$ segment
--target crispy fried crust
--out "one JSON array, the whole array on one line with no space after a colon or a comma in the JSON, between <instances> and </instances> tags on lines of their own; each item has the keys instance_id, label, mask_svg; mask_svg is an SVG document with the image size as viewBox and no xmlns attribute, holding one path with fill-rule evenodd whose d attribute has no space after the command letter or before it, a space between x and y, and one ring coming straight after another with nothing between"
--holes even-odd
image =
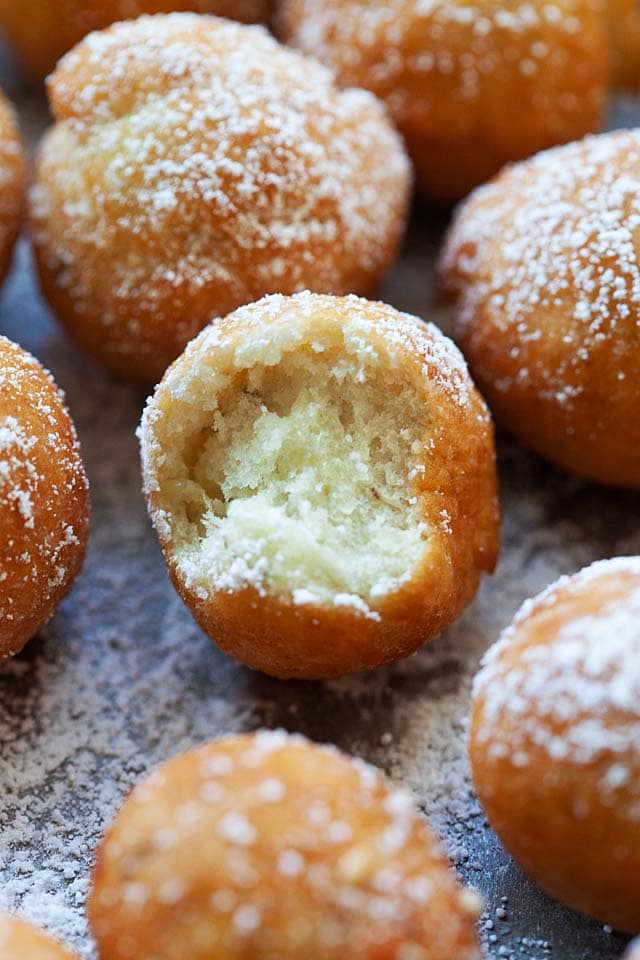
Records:
<instances>
[{"instance_id":1,"label":"crispy fried crust","mask_svg":"<svg viewBox=\"0 0 640 960\"><path fill-rule=\"evenodd\" d=\"M204 630L230 655L249 666L280 677L326 677L371 668L409 654L449 625L475 596L482 571L492 571L497 559L499 531L493 428L485 406L455 348L436 328L385 306L351 297L342 299L304 294L292 298L272 297L242 309L206 329L171 368L146 409L141 432L142 458L148 504L175 587ZM222 377L233 374L236 349L256 341L252 362L262 362L282 335L293 337L299 351L311 350L313 344L342 344L343 331L355 329L367 349L389 358L417 388L417 410L406 411L407 419L418 416L420 436L410 491L418 503L416 522L427 524L430 548L402 584L363 611L348 605L294 603L291 592L265 591L261 584L242 583L203 592L190 583L177 557L177 518L170 516L166 487L175 468L164 455L190 443L188 432L179 437L180 424L197 416L188 393L203 371L214 368ZM215 410L215 396L197 400Z\"/></svg>"},{"instance_id":2,"label":"crispy fried crust","mask_svg":"<svg viewBox=\"0 0 640 960\"><path fill-rule=\"evenodd\" d=\"M24 210L26 183L26 165L21 138L13 110L7 99L0 92L0 283L4 280L11 264L15 242L18 235Z\"/></svg>"},{"instance_id":3,"label":"crispy fried crust","mask_svg":"<svg viewBox=\"0 0 640 960\"><path fill-rule=\"evenodd\" d=\"M136 17L142 14L160 14L175 11L189 11L219 16L248 23L265 22L271 14L272 0L55 0L30 0L19 5L13 0L0 0L0 26L18 53L27 72L38 78L44 78L55 66L57 61L91 31L103 29L115 22Z\"/></svg>"},{"instance_id":4,"label":"crispy fried crust","mask_svg":"<svg viewBox=\"0 0 640 960\"><path fill-rule=\"evenodd\" d=\"M132 793L107 833L98 852L88 912L102 960L126 960L153 955L158 960L209 960L213 957L242 960L393 960L401 956L421 960L480 960L474 925L478 898L459 888L436 840L416 812L409 796L391 788L377 771L337 752L279 732L263 732L209 744L164 765Z\"/></svg>"},{"instance_id":5,"label":"crispy fried crust","mask_svg":"<svg viewBox=\"0 0 640 960\"><path fill-rule=\"evenodd\" d=\"M365 91L338 92L328 71L278 44L261 28L240 26L214 18L179 14L142 19L90 36L61 62L48 87L57 122L42 145L31 206L34 243L43 289L55 312L82 346L117 373L155 383L189 340L213 318L270 292L290 293L307 287L333 293L368 292L392 263L404 230L410 183L409 163L400 140L379 103Z\"/></svg>"},{"instance_id":6,"label":"crispy fried crust","mask_svg":"<svg viewBox=\"0 0 640 960\"><path fill-rule=\"evenodd\" d=\"M640 557L600 562L571 578L565 578L525 605L489 655L476 682L470 728L470 752L475 786L490 822L509 851L546 892L569 906L621 931L640 932L640 836L638 830L640 805Z\"/></svg>"},{"instance_id":7,"label":"crispy fried crust","mask_svg":"<svg viewBox=\"0 0 640 960\"><path fill-rule=\"evenodd\" d=\"M7 915L0 915L0 955L3 960L74 960L73 956L54 941L25 922L15 917Z\"/></svg>"},{"instance_id":8,"label":"crispy fried crust","mask_svg":"<svg viewBox=\"0 0 640 960\"><path fill-rule=\"evenodd\" d=\"M16 653L53 614L72 584L82 565L87 537L89 516L87 481L80 455L76 434L62 397L50 376L33 357L5 338L0 338L0 526L3 534L0 543L0 659Z\"/></svg>"},{"instance_id":9,"label":"crispy fried crust","mask_svg":"<svg viewBox=\"0 0 640 960\"><path fill-rule=\"evenodd\" d=\"M538 150L569 141L601 128L609 75L609 43L600 14L590 0L562 0L551 7L543 0L523 5L517 0L493 0L475 4L464 0L442 0L422 5L413 0L372 3L368 0L285 0L280 27L285 39L334 68L342 84L369 88L384 100L406 140L416 169L418 187L425 196L442 201L456 200L497 172L505 163L527 157Z\"/></svg>"},{"instance_id":10,"label":"crispy fried crust","mask_svg":"<svg viewBox=\"0 0 640 960\"><path fill-rule=\"evenodd\" d=\"M454 299L455 335L469 362L473 376L500 421L529 447L566 469L602 483L622 487L640 487L640 262L638 258L640 197L640 134L634 130L592 138L550 151L504 172L493 183L477 191L460 209L449 236L441 262L441 281L446 294Z\"/></svg>"}]
</instances>

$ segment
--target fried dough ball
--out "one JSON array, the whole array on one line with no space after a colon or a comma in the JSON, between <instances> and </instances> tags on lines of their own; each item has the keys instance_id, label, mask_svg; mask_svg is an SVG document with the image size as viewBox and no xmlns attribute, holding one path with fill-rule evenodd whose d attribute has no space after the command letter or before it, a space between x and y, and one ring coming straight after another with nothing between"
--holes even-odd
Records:
<instances>
[{"instance_id":1,"label":"fried dough ball","mask_svg":"<svg viewBox=\"0 0 640 960\"><path fill-rule=\"evenodd\" d=\"M443 287L455 300L455 334L469 362L475 380L500 421L524 443L567 470L605 484L634 488L640 484L640 131L627 131L594 138L550 151L504 172L491 184L478 190L460 210L446 245L441 266Z\"/></svg>"},{"instance_id":2,"label":"fried dough ball","mask_svg":"<svg viewBox=\"0 0 640 960\"><path fill-rule=\"evenodd\" d=\"M24 207L26 184L26 166L22 143L17 123L12 107L4 95L0 91L0 283L5 279L11 264L15 242L19 232Z\"/></svg>"},{"instance_id":3,"label":"fried dough ball","mask_svg":"<svg viewBox=\"0 0 640 960\"><path fill-rule=\"evenodd\" d=\"M14 0L0 0L0 27L17 51L26 70L37 78L43 78L54 68L58 59L90 32L105 28L117 21L134 18L144 14L156 14L184 11L215 15L249 23L266 21L271 12L271 0L55 0L25 0L19 3Z\"/></svg>"},{"instance_id":4,"label":"fried dough ball","mask_svg":"<svg viewBox=\"0 0 640 960\"><path fill-rule=\"evenodd\" d=\"M640 85L640 7L637 0L604 0L606 15L614 46L614 78L617 86L631 90L637 90Z\"/></svg>"},{"instance_id":5,"label":"fried dough ball","mask_svg":"<svg viewBox=\"0 0 640 960\"><path fill-rule=\"evenodd\" d=\"M102 960L135 960L153 955L155 960L344 960L481 960L473 923L478 911L478 895L459 887L433 834L418 814L408 793L392 788L377 770L336 751L278 731L266 731L214 742L165 764L132 793L104 838L97 857L89 903L89 917Z\"/></svg>"},{"instance_id":6,"label":"fried dough ball","mask_svg":"<svg viewBox=\"0 0 640 960\"><path fill-rule=\"evenodd\" d=\"M0 337L0 530L0 660L17 652L54 613L82 566L88 527L88 499L87 482L74 428L61 395L50 376L32 356L4 337Z\"/></svg>"},{"instance_id":7,"label":"fried dough ball","mask_svg":"<svg viewBox=\"0 0 640 960\"><path fill-rule=\"evenodd\" d=\"M476 594L481 572L494 569L498 548L498 512L492 423L457 350L436 328L386 306L351 297L342 299L305 293L289 298L273 296L241 309L206 328L168 372L145 410L140 433L145 487L149 508L174 584L200 625L227 654L254 668L279 677L328 677L374 667L411 653L451 623Z\"/></svg>"},{"instance_id":8,"label":"fried dough ball","mask_svg":"<svg viewBox=\"0 0 640 960\"><path fill-rule=\"evenodd\" d=\"M385 101L407 143L416 171L418 188L425 197L441 201L456 200L497 172L505 163L527 157L538 150L575 139L601 127L609 77L609 40L600 14L589 0L537 0L524 4L519 0L360 0L285 0L281 21L284 39L333 68L344 85L357 85L372 90Z\"/></svg>"},{"instance_id":9,"label":"fried dough ball","mask_svg":"<svg viewBox=\"0 0 640 960\"><path fill-rule=\"evenodd\" d=\"M87 39L61 62L49 86L57 123L46 138L40 155L33 207L34 241L43 287L52 306L82 346L117 373L155 382L195 334L212 319L269 292L289 293L309 287L324 293L368 292L392 262L404 228L410 179L408 158L381 105L366 91L339 92L327 70L276 43L262 28L233 25L220 19L177 14L121 24Z\"/></svg>"},{"instance_id":10,"label":"fried dough ball","mask_svg":"<svg viewBox=\"0 0 640 960\"><path fill-rule=\"evenodd\" d=\"M24 921L12 916L0 914L0 957L4 960L75 960L71 955L57 943Z\"/></svg>"},{"instance_id":11,"label":"fried dough ball","mask_svg":"<svg viewBox=\"0 0 640 960\"><path fill-rule=\"evenodd\" d=\"M524 606L486 658L475 685L470 731L470 752L475 788L491 823L507 850L546 892L575 910L629 933L640 932L640 634L640 558L621 558L595 564L569 579L565 577Z\"/></svg>"}]
</instances>

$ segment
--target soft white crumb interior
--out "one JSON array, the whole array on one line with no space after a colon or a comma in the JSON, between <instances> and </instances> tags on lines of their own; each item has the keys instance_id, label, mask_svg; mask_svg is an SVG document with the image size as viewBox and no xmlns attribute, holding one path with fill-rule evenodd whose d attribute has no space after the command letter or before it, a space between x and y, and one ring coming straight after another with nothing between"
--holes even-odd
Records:
<instances>
[{"instance_id":1,"label":"soft white crumb interior","mask_svg":"<svg viewBox=\"0 0 640 960\"><path fill-rule=\"evenodd\" d=\"M300 348L284 354L276 365L257 364L237 374L234 383L219 396L217 407L191 436L183 452L184 476L171 484L169 511L173 517L174 550L181 569L190 584L206 589L237 588L245 584L291 595L297 604L318 602L360 607L364 612L408 578L427 550L428 529L420 520L412 482L423 446L424 417L415 387L403 373L372 353L368 361L329 350L320 353Z\"/></svg>"}]
</instances>

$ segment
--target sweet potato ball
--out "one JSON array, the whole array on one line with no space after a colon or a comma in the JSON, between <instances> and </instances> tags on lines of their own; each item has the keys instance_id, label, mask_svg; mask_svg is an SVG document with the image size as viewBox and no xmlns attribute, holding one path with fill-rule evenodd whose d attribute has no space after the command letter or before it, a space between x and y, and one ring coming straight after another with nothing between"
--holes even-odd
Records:
<instances>
[{"instance_id":1,"label":"sweet potato ball","mask_svg":"<svg viewBox=\"0 0 640 960\"><path fill-rule=\"evenodd\" d=\"M266 21L271 12L272 0L54 0L0 0L0 28L20 57L24 69L35 78L44 78L55 66L57 61L89 32L105 28L117 21L135 18L143 14L156 14L185 11L215 15L248 23Z\"/></svg>"},{"instance_id":2,"label":"sweet potato ball","mask_svg":"<svg viewBox=\"0 0 640 960\"><path fill-rule=\"evenodd\" d=\"M281 732L262 732L208 744L162 766L133 792L109 829L98 852L89 905L90 920L102 960L213 960L405 960L481 960L474 925L479 897L459 887L436 841L407 794L391 787L378 771L331 748L316 746Z\"/></svg>"},{"instance_id":3,"label":"sweet potato ball","mask_svg":"<svg viewBox=\"0 0 640 960\"><path fill-rule=\"evenodd\" d=\"M88 499L87 482L74 428L61 395L51 377L32 356L4 337L0 337L0 530L0 660L17 652L52 615L72 584L82 565L88 529Z\"/></svg>"},{"instance_id":4,"label":"sweet potato ball","mask_svg":"<svg viewBox=\"0 0 640 960\"><path fill-rule=\"evenodd\" d=\"M441 260L442 287L454 302L454 333L471 367L472 375L499 420L524 443L565 469L607 485L640 488L640 130L610 133L553 150L508 169L487 186L479 189L459 210Z\"/></svg>"},{"instance_id":5,"label":"sweet potato ball","mask_svg":"<svg viewBox=\"0 0 640 960\"><path fill-rule=\"evenodd\" d=\"M426 197L440 201L454 201L497 172L504 164L601 128L610 74L610 41L602 16L591 0L432 0L284 0L281 18L281 34L289 42L333 68L342 84L362 86L382 97L405 138L416 169L418 188Z\"/></svg>"},{"instance_id":6,"label":"sweet potato ball","mask_svg":"<svg viewBox=\"0 0 640 960\"><path fill-rule=\"evenodd\" d=\"M489 654L476 681L470 728L470 751L475 787L490 821L507 850L548 894L578 911L625 932L640 933L640 639L640 558L624 558L597 563L571 578L563 578L531 602L527 602Z\"/></svg>"},{"instance_id":7,"label":"sweet potato ball","mask_svg":"<svg viewBox=\"0 0 640 960\"><path fill-rule=\"evenodd\" d=\"M262 28L237 25L214 17L175 14L143 18L91 35L61 61L48 86L56 123L46 136L40 154L32 205L33 238L43 289L50 304L81 345L118 374L156 382L189 340L213 318L268 293L289 293L306 288L329 293L367 292L392 263L404 227L410 180L408 158L380 103L366 91L339 91L325 68L277 44Z\"/></svg>"},{"instance_id":8,"label":"sweet potato ball","mask_svg":"<svg viewBox=\"0 0 640 960\"><path fill-rule=\"evenodd\" d=\"M175 586L203 628L226 652L247 665L279 677L325 677L369 668L405 656L449 625L475 595L482 571L492 571L498 551L498 512L492 423L455 346L434 327L379 303L304 293L291 297L273 296L243 308L206 328L169 370L146 409L140 433L145 484L150 512Z\"/></svg>"}]
</instances>

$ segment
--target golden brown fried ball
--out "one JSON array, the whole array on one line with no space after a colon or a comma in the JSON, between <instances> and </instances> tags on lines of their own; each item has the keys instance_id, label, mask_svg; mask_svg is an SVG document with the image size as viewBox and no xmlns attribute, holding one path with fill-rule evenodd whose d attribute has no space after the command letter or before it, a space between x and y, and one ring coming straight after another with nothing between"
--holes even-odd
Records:
<instances>
[{"instance_id":1,"label":"golden brown fried ball","mask_svg":"<svg viewBox=\"0 0 640 960\"><path fill-rule=\"evenodd\" d=\"M475 685L470 732L470 753L476 790L491 823L507 850L546 892L572 908L628 933L640 932L640 634L640 558L621 558L598 563L570 578L564 578L524 606L486 658Z\"/></svg>"},{"instance_id":2,"label":"golden brown fried ball","mask_svg":"<svg viewBox=\"0 0 640 960\"><path fill-rule=\"evenodd\" d=\"M424 196L440 201L456 200L498 171L505 163L526 157L541 149L577 138L601 127L609 76L609 41L600 15L589 0L534 0L525 4L518 0L360 0L285 0L281 20L283 38L335 69L341 83L369 88L384 100L406 141L416 169L418 188Z\"/></svg>"},{"instance_id":3,"label":"golden brown fried ball","mask_svg":"<svg viewBox=\"0 0 640 960\"><path fill-rule=\"evenodd\" d=\"M444 289L455 298L455 334L469 362L475 381L498 417L522 442L567 470L606 484L623 487L640 487L640 130L604 135L550 151L504 172L492 183L476 192L460 209L447 242L441 266Z\"/></svg>"},{"instance_id":4,"label":"golden brown fried ball","mask_svg":"<svg viewBox=\"0 0 640 960\"><path fill-rule=\"evenodd\" d=\"M150 512L175 586L202 627L225 652L249 666L279 677L327 677L370 668L409 654L450 624L475 595L482 571L492 571L498 552L498 516L492 423L456 348L434 327L382 305L351 297L342 299L305 293L289 298L273 296L239 310L207 328L168 371L145 412L140 433L145 484Z\"/></svg>"},{"instance_id":5,"label":"golden brown fried ball","mask_svg":"<svg viewBox=\"0 0 640 960\"><path fill-rule=\"evenodd\" d=\"M156 382L190 339L211 320L269 292L291 293L308 287L323 292L368 292L392 262L404 227L409 188L409 164L400 141L376 99L362 91L339 92L327 70L276 43L262 28L239 26L214 18L178 14L121 24L87 39L61 62L49 86L57 123L46 138L40 156L32 210L35 246L43 287L50 303L81 345L118 373Z\"/></svg>"},{"instance_id":6,"label":"golden brown fried ball","mask_svg":"<svg viewBox=\"0 0 640 960\"><path fill-rule=\"evenodd\" d=\"M74 960L71 954L64 949L57 943L24 921L12 916L0 915L0 957L4 960Z\"/></svg>"},{"instance_id":7,"label":"golden brown fried ball","mask_svg":"<svg viewBox=\"0 0 640 960\"><path fill-rule=\"evenodd\" d=\"M157 14L184 11L215 15L249 23L266 21L271 12L272 0L54 0L25 0L21 3L14 0L0 0L0 27L17 51L26 70L35 77L43 78L54 68L58 59L90 32L105 28L117 21L134 18L144 14Z\"/></svg>"},{"instance_id":8,"label":"golden brown fried ball","mask_svg":"<svg viewBox=\"0 0 640 960\"><path fill-rule=\"evenodd\" d=\"M331 748L321 747L277 730L210 743L162 766L132 793L106 835L98 853L89 905L90 920L102 960L136 960L146 956L159 960L345 960L481 960L474 927L478 896L459 887L434 836L419 816L408 793L392 788L378 771Z\"/></svg>"},{"instance_id":9,"label":"golden brown fried ball","mask_svg":"<svg viewBox=\"0 0 640 960\"><path fill-rule=\"evenodd\" d=\"M625 88L629 90L637 90L640 85L640 6L636 0L604 0L607 22L613 40L614 50L614 79L618 87Z\"/></svg>"},{"instance_id":10,"label":"golden brown fried ball","mask_svg":"<svg viewBox=\"0 0 640 960\"><path fill-rule=\"evenodd\" d=\"M17 652L53 614L72 584L82 565L88 528L88 499L87 482L73 425L64 404L64 399L50 376L32 356L4 337L0 337L0 530L0 660Z\"/></svg>"},{"instance_id":11,"label":"golden brown fried ball","mask_svg":"<svg viewBox=\"0 0 640 960\"><path fill-rule=\"evenodd\" d=\"M8 101L0 91L0 283L4 280L11 264L15 242L19 232L24 208L26 184L26 165L21 138L13 109Z\"/></svg>"}]
</instances>

